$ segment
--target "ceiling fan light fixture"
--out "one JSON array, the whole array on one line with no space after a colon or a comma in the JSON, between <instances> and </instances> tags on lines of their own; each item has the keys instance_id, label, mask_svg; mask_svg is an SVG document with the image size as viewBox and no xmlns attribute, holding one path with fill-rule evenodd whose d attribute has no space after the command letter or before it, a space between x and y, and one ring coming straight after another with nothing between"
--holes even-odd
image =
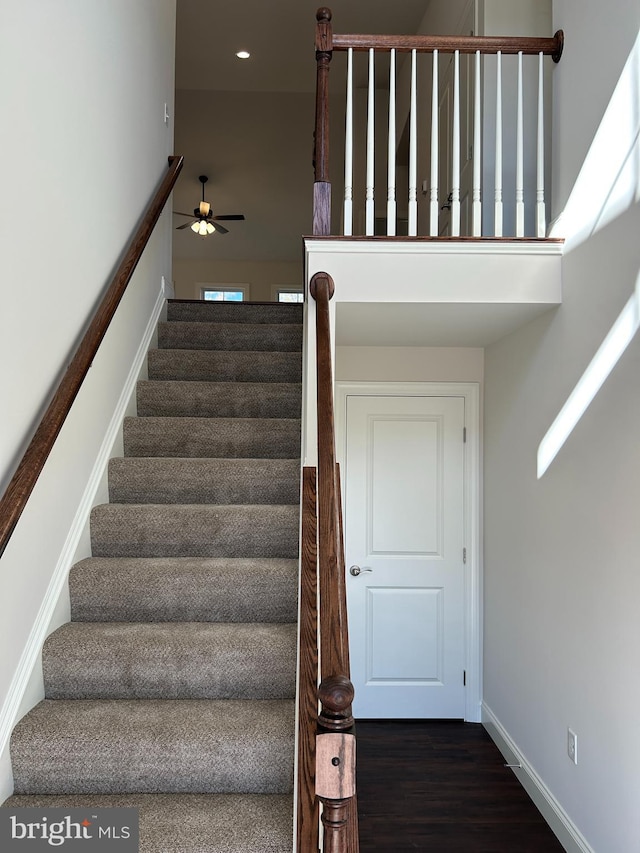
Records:
<instances>
[{"instance_id":1,"label":"ceiling fan light fixture","mask_svg":"<svg viewBox=\"0 0 640 853\"><path fill-rule=\"evenodd\" d=\"M209 203L205 201L201 201L199 207L199 211L201 216L205 217L208 216L210 209L210 205Z\"/></svg>"},{"instance_id":2,"label":"ceiling fan light fixture","mask_svg":"<svg viewBox=\"0 0 640 853\"><path fill-rule=\"evenodd\" d=\"M211 234L215 232L215 227L211 222L207 222L206 225L206 229L208 234Z\"/></svg>"},{"instance_id":3,"label":"ceiling fan light fixture","mask_svg":"<svg viewBox=\"0 0 640 853\"><path fill-rule=\"evenodd\" d=\"M244 60L250 58L250 52L245 50L241 50L237 52L236 53L236 57L242 60Z\"/></svg>"}]
</instances>

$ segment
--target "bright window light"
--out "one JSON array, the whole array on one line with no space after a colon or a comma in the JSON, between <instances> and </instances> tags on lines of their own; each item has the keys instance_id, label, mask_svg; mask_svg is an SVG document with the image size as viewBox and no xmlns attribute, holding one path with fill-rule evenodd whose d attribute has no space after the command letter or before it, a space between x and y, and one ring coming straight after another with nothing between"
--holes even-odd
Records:
<instances>
[{"instance_id":1,"label":"bright window light","mask_svg":"<svg viewBox=\"0 0 640 853\"><path fill-rule=\"evenodd\" d=\"M640 325L640 275L637 276L634 293L628 301L556 418L539 445L537 457L537 473L538 479L542 477L562 447L632 340Z\"/></svg>"},{"instance_id":2,"label":"bright window light","mask_svg":"<svg viewBox=\"0 0 640 853\"><path fill-rule=\"evenodd\" d=\"M550 237L565 237L565 253L581 243L613 220L640 199L640 161L637 156L640 138L640 33L628 58L563 212L558 218L551 230Z\"/></svg>"},{"instance_id":3,"label":"bright window light","mask_svg":"<svg viewBox=\"0 0 640 853\"><path fill-rule=\"evenodd\" d=\"M243 301L244 295L242 291L222 290L203 290L203 299L206 301L231 301L238 302Z\"/></svg>"},{"instance_id":4,"label":"bright window light","mask_svg":"<svg viewBox=\"0 0 640 853\"><path fill-rule=\"evenodd\" d=\"M304 295L302 291L286 290L278 290L278 302L285 303L300 303L304 302Z\"/></svg>"}]
</instances>

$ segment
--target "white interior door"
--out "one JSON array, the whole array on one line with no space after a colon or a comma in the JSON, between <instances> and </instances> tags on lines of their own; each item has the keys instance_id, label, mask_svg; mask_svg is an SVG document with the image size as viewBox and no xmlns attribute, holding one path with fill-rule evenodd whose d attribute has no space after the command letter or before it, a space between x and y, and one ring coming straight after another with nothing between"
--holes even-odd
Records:
<instances>
[{"instance_id":1,"label":"white interior door","mask_svg":"<svg viewBox=\"0 0 640 853\"><path fill-rule=\"evenodd\" d=\"M351 665L351 674L356 692L354 711L359 718L465 718L464 665L464 435L464 397L368 396L348 395L346 407L345 538Z\"/></svg>"}]
</instances>

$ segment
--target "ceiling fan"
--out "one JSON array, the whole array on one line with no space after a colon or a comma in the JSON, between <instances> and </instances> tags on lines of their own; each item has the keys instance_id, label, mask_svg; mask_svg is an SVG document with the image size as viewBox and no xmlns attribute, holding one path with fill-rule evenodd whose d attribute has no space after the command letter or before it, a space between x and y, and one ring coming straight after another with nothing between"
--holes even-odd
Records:
<instances>
[{"instance_id":1,"label":"ceiling fan","mask_svg":"<svg viewBox=\"0 0 640 853\"><path fill-rule=\"evenodd\" d=\"M178 215L190 217L193 221L178 226L176 230L182 230L190 226L195 233L205 236L217 232L221 234L228 234L228 229L221 225L219 221L242 220L246 219L243 214L213 215L210 204L204 200L205 186L208 180L207 175L200 175L199 180L202 184L202 198L199 207L195 208L193 214L189 214L173 211Z\"/></svg>"}]
</instances>

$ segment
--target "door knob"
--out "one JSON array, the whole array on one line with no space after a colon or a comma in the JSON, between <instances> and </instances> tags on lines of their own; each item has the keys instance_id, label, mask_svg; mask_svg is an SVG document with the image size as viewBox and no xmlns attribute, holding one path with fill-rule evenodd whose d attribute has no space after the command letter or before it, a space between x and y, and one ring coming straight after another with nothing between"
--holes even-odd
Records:
<instances>
[{"instance_id":1,"label":"door knob","mask_svg":"<svg viewBox=\"0 0 640 853\"><path fill-rule=\"evenodd\" d=\"M349 570L351 575L355 577L359 576L362 573L371 573L374 571L370 568L366 568L362 569L356 565L352 565Z\"/></svg>"}]
</instances>

